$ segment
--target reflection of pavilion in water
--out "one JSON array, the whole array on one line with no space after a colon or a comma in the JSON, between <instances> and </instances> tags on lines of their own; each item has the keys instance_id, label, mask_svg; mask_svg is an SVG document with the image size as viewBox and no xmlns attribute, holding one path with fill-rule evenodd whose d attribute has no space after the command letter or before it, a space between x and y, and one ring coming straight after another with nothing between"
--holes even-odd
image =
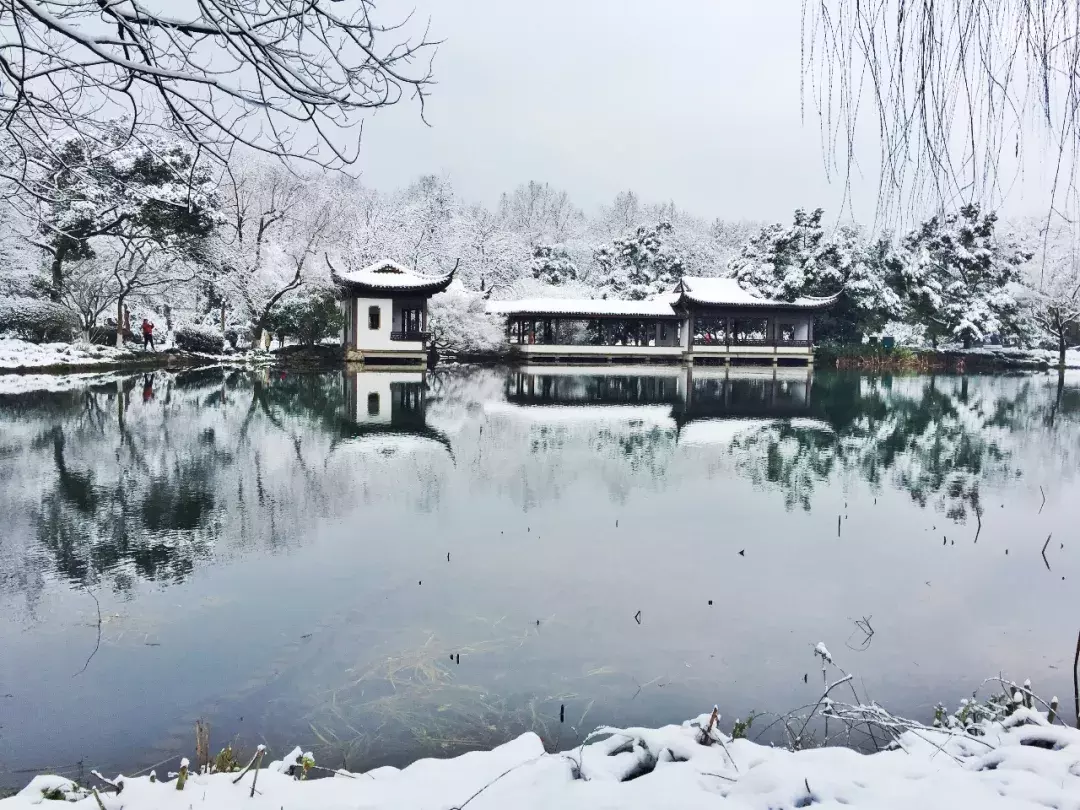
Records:
<instances>
[{"instance_id":1,"label":"reflection of pavilion in water","mask_svg":"<svg viewBox=\"0 0 1080 810\"><path fill-rule=\"evenodd\" d=\"M698 368L693 367L650 369L648 374L641 374L640 369L540 367L512 371L507 377L506 396L508 402L523 406L581 406L670 405L676 425L682 426L695 420L768 417L781 418L808 415L811 407L812 372L802 369Z\"/></svg>"},{"instance_id":2,"label":"reflection of pavilion in water","mask_svg":"<svg viewBox=\"0 0 1080 810\"><path fill-rule=\"evenodd\" d=\"M372 436L412 436L433 440L450 450L450 442L443 433L427 425L426 418L427 392L426 374L422 371L348 371L343 372L345 396L345 417L342 429L345 438L356 439Z\"/></svg>"}]
</instances>

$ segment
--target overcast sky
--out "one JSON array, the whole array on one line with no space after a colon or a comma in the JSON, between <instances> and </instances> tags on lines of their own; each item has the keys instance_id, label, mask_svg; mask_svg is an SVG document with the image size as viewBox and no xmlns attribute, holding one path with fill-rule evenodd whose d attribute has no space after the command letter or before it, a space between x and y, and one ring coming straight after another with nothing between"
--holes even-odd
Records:
<instances>
[{"instance_id":1,"label":"overcast sky","mask_svg":"<svg viewBox=\"0 0 1080 810\"><path fill-rule=\"evenodd\" d=\"M533 178L567 190L578 204L590 211L622 190L633 189L646 201L669 201L705 217L788 220L794 208L824 206L831 218L837 215L842 197L840 185L826 178L814 105L807 98L805 123L800 116L800 0L415 0L417 18L431 18L433 36L445 40L435 60L436 80L428 110L429 129L420 122L416 106L407 104L375 115L366 123L362 174L369 184L386 190L406 184L422 173L446 173L465 200L494 203L501 193ZM854 181L852 209L856 218L869 224L873 217L877 183L875 132L869 131L859 156L866 175ZM385 19L397 19L414 7L414 0L379 0L378 12ZM1041 198L1019 199L1010 197L1012 212L1038 208Z\"/></svg>"},{"instance_id":2,"label":"overcast sky","mask_svg":"<svg viewBox=\"0 0 1080 810\"><path fill-rule=\"evenodd\" d=\"M631 188L647 201L671 201L701 215L738 219L788 219L796 206L839 206L840 190L827 182L812 108L804 125L800 119L800 0L543 0L416 0L417 16L431 17L433 36L445 40L435 60L436 81L427 114L432 128L423 127L414 104L376 114L365 126L363 172L368 183L384 189L404 185L421 173L447 173L463 198L493 203L503 191L534 178L568 190L580 206L590 209ZM379 0L379 13L395 17L412 6L411 0Z\"/></svg>"}]
</instances>

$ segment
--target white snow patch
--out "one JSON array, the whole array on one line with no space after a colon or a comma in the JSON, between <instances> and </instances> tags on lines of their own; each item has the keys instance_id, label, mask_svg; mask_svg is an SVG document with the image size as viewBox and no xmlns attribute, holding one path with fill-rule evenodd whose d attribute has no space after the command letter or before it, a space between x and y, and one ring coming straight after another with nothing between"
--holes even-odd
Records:
<instances>
[{"instance_id":1,"label":"white snow patch","mask_svg":"<svg viewBox=\"0 0 1080 810\"><path fill-rule=\"evenodd\" d=\"M708 714L676 727L599 729L593 742L562 753L548 754L536 734L528 733L495 749L444 760L424 759L401 770L382 767L362 778L342 773L326 778L298 782L286 772L300 754L299 747L258 774L258 791L250 798L252 774L233 784L234 774L190 775L182 792L171 782L151 782L148 777L127 778L122 795L102 794L101 799L108 810L186 810L194 804L203 810L279 810L282 806L295 810L446 810L468 804L470 809L644 810L654 808L761 810L820 806L867 810L1035 810L1050 807L1073 810L1080 806L1080 731L1062 726L1049 726L1039 713L1022 709L1000 725L986 725L981 736L927 729L905 733L897 740L897 749L866 755L845 748L831 747L791 752L713 733L716 745L699 742ZM97 799L77 792L72 781L40 775L14 797L0 801L0 810L24 810L44 804L44 791L58 790L82 810L97 810Z\"/></svg>"},{"instance_id":2,"label":"white snow patch","mask_svg":"<svg viewBox=\"0 0 1080 810\"><path fill-rule=\"evenodd\" d=\"M70 343L47 343L37 344L15 338L0 338L0 369L16 369L63 365L85 365L129 360L139 356L142 352L82 342Z\"/></svg>"}]
</instances>

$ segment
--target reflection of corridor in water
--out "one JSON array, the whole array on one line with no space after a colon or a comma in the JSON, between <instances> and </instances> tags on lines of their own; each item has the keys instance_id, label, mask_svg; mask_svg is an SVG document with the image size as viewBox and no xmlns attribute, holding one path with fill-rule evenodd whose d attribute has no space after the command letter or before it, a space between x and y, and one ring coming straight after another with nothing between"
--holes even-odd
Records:
<instances>
[{"instance_id":1,"label":"reflection of corridor in water","mask_svg":"<svg viewBox=\"0 0 1080 810\"><path fill-rule=\"evenodd\" d=\"M631 405L670 405L672 418L680 427L696 420L727 418L787 418L807 415L810 411L813 372L802 369L696 368L688 366L678 369L531 367L510 372L506 384L506 400L511 403L530 406Z\"/></svg>"}]
</instances>

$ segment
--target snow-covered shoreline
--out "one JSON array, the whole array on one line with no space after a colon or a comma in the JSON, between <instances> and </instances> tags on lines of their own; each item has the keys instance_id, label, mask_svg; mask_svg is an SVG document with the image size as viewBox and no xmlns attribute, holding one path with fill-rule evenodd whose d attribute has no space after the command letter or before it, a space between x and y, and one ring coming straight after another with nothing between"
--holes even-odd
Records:
<instances>
[{"instance_id":1,"label":"snow-covered shoreline","mask_svg":"<svg viewBox=\"0 0 1080 810\"><path fill-rule=\"evenodd\" d=\"M1062 810L1080 809L1080 730L1049 722L1046 714L1021 707L1002 722L985 722L973 731L911 728L896 737L891 749L865 755L849 748L831 746L792 752L718 734L706 715L678 726L597 730L597 740L561 753L547 753L539 737L530 732L494 749L443 760L422 759L403 769L384 767L360 774L326 770L327 778L299 779L304 758L298 749L254 773L190 773L179 791L175 774L116 778L120 794L102 778L81 789L65 778L40 775L14 797L0 801L0 810L28 810L63 798L86 810L182 810L195 806L211 810L245 807L255 810L331 810L360 807L375 810L447 810L454 808L596 810L600 808L723 807L768 810L805 807L888 808L1015 810L1053 807Z\"/></svg>"},{"instance_id":2,"label":"snow-covered shoreline","mask_svg":"<svg viewBox=\"0 0 1080 810\"><path fill-rule=\"evenodd\" d=\"M57 373L119 370L130 368L138 370L224 363L269 361L270 355L206 355L168 350L146 351L139 348L119 348L82 342L68 343L35 343L13 338L0 338L0 374Z\"/></svg>"}]
</instances>

